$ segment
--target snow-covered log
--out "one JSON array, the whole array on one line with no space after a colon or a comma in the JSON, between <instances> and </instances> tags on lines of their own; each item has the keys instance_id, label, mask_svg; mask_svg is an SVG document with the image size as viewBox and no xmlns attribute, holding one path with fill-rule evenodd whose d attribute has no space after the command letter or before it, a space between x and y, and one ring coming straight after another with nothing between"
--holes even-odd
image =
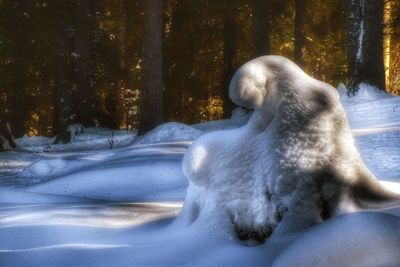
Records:
<instances>
[{"instance_id":1,"label":"snow-covered log","mask_svg":"<svg viewBox=\"0 0 400 267\"><path fill-rule=\"evenodd\" d=\"M184 157L183 170L190 182L181 219L190 224L200 221L215 229L228 228L233 235L245 240L254 240L261 242L273 232L284 235L301 231L344 210L346 205L353 207L379 207L371 204L384 201L399 202L400 196L385 191L364 164L355 146L345 113L339 101L339 96L334 87L310 77L292 62L285 58L277 56L265 56L254 59L242 66L235 74L231 82L229 91L231 99L238 105L255 110L247 125L236 129L211 132L202 136L193 143Z\"/></svg>"}]
</instances>

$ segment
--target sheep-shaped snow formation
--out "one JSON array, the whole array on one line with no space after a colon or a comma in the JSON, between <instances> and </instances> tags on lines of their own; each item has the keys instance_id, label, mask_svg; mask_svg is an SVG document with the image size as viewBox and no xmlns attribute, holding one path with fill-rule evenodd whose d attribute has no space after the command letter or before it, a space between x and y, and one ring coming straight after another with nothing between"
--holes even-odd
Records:
<instances>
[{"instance_id":1,"label":"sheep-shaped snow formation","mask_svg":"<svg viewBox=\"0 0 400 267\"><path fill-rule=\"evenodd\" d=\"M385 190L364 164L357 150L343 109L339 101L338 93L332 86L308 76L296 65L288 59L278 56L263 56L244 64L233 76L229 90L230 97L235 104L255 110L248 123L241 128L211 132L202 136L191 145L183 159L183 172L190 181L183 213L189 224L201 219L211 226L225 223L229 223L241 239L254 239L261 242L275 230L278 225L286 225L278 231L289 232L300 231L331 216L341 208L341 204L346 200L362 207L370 207L383 201L399 201L399 196Z\"/></svg>"}]
</instances>

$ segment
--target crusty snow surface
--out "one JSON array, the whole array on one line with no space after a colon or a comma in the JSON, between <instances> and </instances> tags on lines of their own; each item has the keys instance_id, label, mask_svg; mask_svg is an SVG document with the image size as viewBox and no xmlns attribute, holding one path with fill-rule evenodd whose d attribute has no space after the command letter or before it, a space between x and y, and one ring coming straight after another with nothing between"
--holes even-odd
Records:
<instances>
[{"instance_id":1,"label":"crusty snow surface","mask_svg":"<svg viewBox=\"0 0 400 267\"><path fill-rule=\"evenodd\" d=\"M46 153L39 149L37 153L17 152L0 153L0 267L14 266L168 266L400 266L400 209L395 209L379 212L365 211L342 215L328 220L294 237L283 238L272 235L263 245L248 246L237 239L224 227L208 227L207 221L197 221L190 226L179 216L188 183L181 169L182 158L191 140L209 129L223 128L235 124L224 121L221 127L216 121L209 125L190 127L171 123L173 128L161 127L162 132L154 132L145 139L135 142L132 136L127 137L133 145L110 149L105 142L103 146L94 146L97 150L89 149L91 145L69 148L67 144L60 148L53 144L54 149ZM365 84L356 96L349 98L341 92L343 103L359 149L368 167L388 188L400 192L400 98L383 95ZM36 147L32 139L28 147Z\"/></svg>"}]
</instances>

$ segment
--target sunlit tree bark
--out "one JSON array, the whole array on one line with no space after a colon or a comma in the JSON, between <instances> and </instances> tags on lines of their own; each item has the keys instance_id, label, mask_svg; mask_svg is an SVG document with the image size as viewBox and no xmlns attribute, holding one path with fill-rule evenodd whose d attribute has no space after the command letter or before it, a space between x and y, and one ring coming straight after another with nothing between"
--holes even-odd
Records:
<instances>
[{"instance_id":1,"label":"sunlit tree bark","mask_svg":"<svg viewBox=\"0 0 400 267\"><path fill-rule=\"evenodd\" d=\"M354 94L358 89L361 83L366 83L375 86L381 90L385 90L384 62L383 57L383 14L384 0L378 0L370 1L368 0L347 0L347 49L349 73L349 82L348 86L350 94Z\"/></svg>"}]
</instances>

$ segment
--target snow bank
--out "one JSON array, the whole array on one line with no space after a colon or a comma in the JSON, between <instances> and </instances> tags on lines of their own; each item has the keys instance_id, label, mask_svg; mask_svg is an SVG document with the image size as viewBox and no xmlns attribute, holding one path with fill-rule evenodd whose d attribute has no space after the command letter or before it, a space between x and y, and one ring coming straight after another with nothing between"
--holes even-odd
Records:
<instances>
[{"instance_id":1,"label":"snow bank","mask_svg":"<svg viewBox=\"0 0 400 267\"><path fill-rule=\"evenodd\" d=\"M22 138L16 140L17 144L26 150L34 152L52 152L69 151L88 150L111 149L128 146L136 139L136 134L135 132L120 130L113 130L99 127L85 128L82 125L78 124L76 125L72 125L68 128L71 134L71 142L64 144L54 144L55 140L55 137L49 138L39 136L35 137L29 137L25 136Z\"/></svg>"},{"instance_id":2,"label":"snow bank","mask_svg":"<svg viewBox=\"0 0 400 267\"><path fill-rule=\"evenodd\" d=\"M343 83L340 83L338 87L339 95L340 93L341 101L344 103L348 102L352 103L367 102L378 100L388 99L392 97L394 97L393 96L383 90L380 90L380 89L376 87L365 83L361 83L358 87L358 90L355 95L347 95L347 89L344 85Z\"/></svg>"},{"instance_id":3,"label":"snow bank","mask_svg":"<svg viewBox=\"0 0 400 267\"><path fill-rule=\"evenodd\" d=\"M238 107L239 108L235 108L232 112L232 115L230 119L211 121L195 124L191 126L202 131L207 132L221 130L225 130L237 128L242 126L245 125L248 121L252 113L252 111L246 111L245 109Z\"/></svg>"},{"instance_id":4,"label":"snow bank","mask_svg":"<svg viewBox=\"0 0 400 267\"><path fill-rule=\"evenodd\" d=\"M205 133L190 126L180 123L173 122L169 122L161 125L150 131L143 136L138 138L138 139L135 143L135 145L151 144L167 142L182 141L192 141L200 136Z\"/></svg>"},{"instance_id":5,"label":"snow bank","mask_svg":"<svg viewBox=\"0 0 400 267\"><path fill-rule=\"evenodd\" d=\"M152 162L142 161L138 164L131 166L129 161L125 164L118 164L116 167L115 163L106 164L102 164L103 166L87 171L83 170L63 177L26 188L28 192L45 193L78 197L89 199L118 202L158 199L183 199L186 192L187 182L182 173L179 160L167 161L163 160L158 162L154 158Z\"/></svg>"},{"instance_id":6,"label":"snow bank","mask_svg":"<svg viewBox=\"0 0 400 267\"><path fill-rule=\"evenodd\" d=\"M105 138L111 140L116 137L128 135L132 137L136 135L136 133L131 131L119 130L115 130L106 128L98 127L90 127L86 128L79 124L75 125L70 125L68 128L69 133L70 131L71 137L71 142L86 142L95 140L99 138Z\"/></svg>"},{"instance_id":7,"label":"snow bank","mask_svg":"<svg viewBox=\"0 0 400 267\"><path fill-rule=\"evenodd\" d=\"M21 138L19 138L15 139L16 143L19 147L32 147L45 146L54 144L56 138L55 137L51 138L40 136L34 136L30 137L26 135L25 135Z\"/></svg>"},{"instance_id":8,"label":"snow bank","mask_svg":"<svg viewBox=\"0 0 400 267\"><path fill-rule=\"evenodd\" d=\"M360 129L371 128L367 131L392 130L400 129L400 97L391 95L370 85L362 83L359 87L359 91L353 96L348 96L346 93L347 90L343 84L339 85L338 89L340 96L340 100L346 112L351 128L354 129L356 134L366 134Z\"/></svg>"},{"instance_id":9,"label":"snow bank","mask_svg":"<svg viewBox=\"0 0 400 267\"><path fill-rule=\"evenodd\" d=\"M355 96L347 97L345 85L341 84L338 89L340 96L340 100L346 112L349 123L356 138L356 144L361 153L363 159L371 171L382 180L395 181L399 181L400 166L398 163L400 159L400 97L390 95L369 85L361 84L359 92Z\"/></svg>"},{"instance_id":10,"label":"snow bank","mask_svg":"<svg viewBox=\"0 0 400 267\"><path fill-rule=\"evenodd\" d=\"M56 158L58 159L54 159L40 160L33 163L29 166L23 171L22 175L26 177L39 176L45 176L59 173L66 169L68 167L69 167L66 161L62 159Z\"/></svg>"},{"instance_id":11,"label":"snow bank","mask_svg":"<svg viewBox=\"0 0 400 267\"><path fill-rule=\"evenodd\" d=\"M36 193L30 192L19 189L0 187L0 202L2 205L7 204L48 204L71 203L82 203L89 202L89 200L81 198L66 196L57 195L49 193L50 194Z\"/></svg>"},{"instance_id":12,"label":"snow bank","mask_svg":"<svg viewBox=\"0 0 400 267\"><path fill-rule=\"evenodd\" d=\"M374 267L378 266L393 267L398 266L400 262L400 218L395 216L381 213L369 213L365 212L346 215L334 218L323 224L313 227L298 238L276 258L272 266L274 267L301 266L307 267L312 266L325 267L338 266L347 266Z\"/></svg>"}]
</instances>

